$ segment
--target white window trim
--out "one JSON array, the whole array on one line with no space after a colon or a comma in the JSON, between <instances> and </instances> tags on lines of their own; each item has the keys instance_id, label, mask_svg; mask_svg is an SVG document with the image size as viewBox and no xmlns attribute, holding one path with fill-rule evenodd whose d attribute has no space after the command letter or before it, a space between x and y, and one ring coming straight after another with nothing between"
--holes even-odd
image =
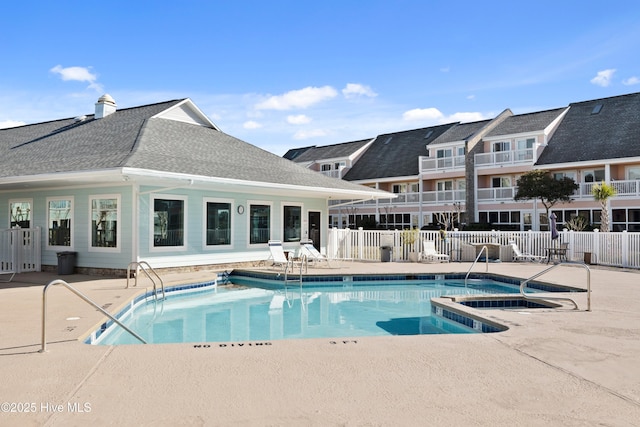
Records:
<instances>
[{"instance_id":1,"label":"white window trim","mask_svg":"<svg viewBox=\"0 0 640 427\"><path fill-rule=\"evenodd\" d=\"M268 240L274 240L274 213L273 202L271 201L251 200L247 200L246 204L247 204L245 213L246 217L246 226L247 234L246 241L247 247L267 247L269 243L250 243L251 235L251 205L264 205L270 207L270 223L269 221L270 236Z\"/></svg>"},{"instance_id":2,"label":"white window trim","mask_svg":"<svg viewBox=\"0 0 640 427\"><path fill-rule=\"evenodd\" d=\"M284 215L284 207L300 207L300 216L301 214L300 223L300 240L304 239L303 235L305 228L305 223L306 221L304 208L304 204L299 202L281 202L280 207L280 219L281 229L279 230L283 244L288 243L284 239L284 224L285 220ZM291 242L298 243L299 240Z\"/></svg>"},{"instance_id":3,"label":"white window trim","mask_svg":"<svg viewBox=\"0 0 640 427\"><path fill-rule=\"evenodd\" d=\"M45 233L46 249L51 250L60 250L71 251L75 249L74 240L75 216L74 218L75 203L74 196L61 196L57 197L46 197L46 222ZM61 201L59 200L69 201L71 202L70 219L71 224L70 233L70 246L50 245L49 242L49 229L50 219L49 215L50 213L49 206L50 202L55 201Z\"/></svg>"},{"instance_id":4,"label":"white window trim","mask_svg":"<svg viewBox=\"0 0 640 427\"><path fill-rule=\"evenodd\" d=\"M88 210L89 215L88 224L88 243L87 241L88 248L88 252L102 252L121 253L121 248L122 235L121 230L122 216L121 209L121 194L98 194L98 195L89 195ZM116 199L117 203L117 207L116 211L117 219L116 229L117 241L116 247L111 248L99 247L92 247L92 200L96 199Z\"/></svg>"},{"instance_id":5,"label":"white window trim","mask_svg":"<svg viewBox=\"0 0 640 427\"><path fill-rule=\"evenodd\" d=\"M163 194L158 194L154 193L150 195L149 218L149 253L161 253L175 251L179 251L183 252L187 250L188 244L187 239L188 241L188 197L183 195ZM156 247L154 244L154 208L156 199L179 200L183 201L184 210L183 215L184 215L183 224L183 246L168 246Z\"/></svg>"},{"instance_id":6,"label":"white window trim","mask_svg":"<svg viewBox=\"0 0 640 427\"><path fill-rule=\"evenodd\" d=\"M636 165L632 166L627 166L625 169L625 179L628 180L632 180L632 178L630 178L630 173L632 169L638 169L640 172L640 166Z\"/></svg>"},{"instance_id":7,"label":"white window trim","mask_svg":"<svg viewBox=\"0 0 640 427\"><path fill-rule=\"evenodd\" d=\"M203 197L203 218L202 225L203 233L202 248L205 250L218 250L222 249L227 250L235 248L234 247L235 225L241 215L236 212L236 205L235 200L231 199ZM230 229L230 244L226 245L207 245L207 240L206 236L207 230L207 203L226 203L230 204L230 218L231 222Z\"/></svg>"},{"instance_id":8,"label":"white window trim","mask_svg":"<svg viewBox=\"0 0 640 427\"><path fill-rule=\"evenodd\" d=\"M10 199L9 198L7 208L8 206L8 220L7 227L10 228L11 226L11 205L14 203L29 203L31 207L30 216L31 228L35 227L34 226L34 216L33 199L29 198L27 199Z\"/></svg>"}]
</instances>

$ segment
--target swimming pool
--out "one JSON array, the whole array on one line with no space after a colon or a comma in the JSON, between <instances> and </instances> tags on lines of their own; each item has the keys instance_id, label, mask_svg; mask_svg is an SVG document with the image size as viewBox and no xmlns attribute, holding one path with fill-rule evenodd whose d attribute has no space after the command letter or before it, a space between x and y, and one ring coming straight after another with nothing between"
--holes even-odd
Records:
<instances>
[{"instance_id":1,"label":"swimming pool","mask_svg":"<svg viewBox=\"0 0 640 427\"><path fill-rule=\"evenodd\" d=\"M231 276L233 285L216 287L213 282L168 289L166 301L156 303L152 297L141 298L122 311L117 318L144 338L148 343L205 342L260 342L283 339L360 337L369 336L495 332L502 329L453 313L444 313L431 304L431 298L452 295L518 294L517 281L491 278L471 279L465 288L464 280L460 275L419 277L411 276L346 276L307 278L303 287L290 283L285 286L281 278L255 275ZM139 343L136 339L109 320L85 342L106 345Z\"/></svg>"}]
</instances>

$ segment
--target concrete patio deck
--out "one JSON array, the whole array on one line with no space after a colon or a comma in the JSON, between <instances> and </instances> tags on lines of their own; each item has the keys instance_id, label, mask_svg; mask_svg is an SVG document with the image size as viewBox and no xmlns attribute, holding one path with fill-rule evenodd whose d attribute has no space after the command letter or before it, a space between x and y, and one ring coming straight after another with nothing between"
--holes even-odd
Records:
<instances>
[{"instance_id":1,"label":"concrete patio deck","mask_svg":"<svg viewBox=\"0 0 640 427\"><path fill-rule=\"evenodd\" d=\"M562 309L478 310L474 312L510 327L504 333L480 334L370 337L339 340L318 339L273 341L267 346L236 345L196 347L192 344L89 346L77 340L102 322L103 315L58 285L48 291L47 332L48 351L40 354L42 286L59 276L45 273L21 273L10 283L0 283L0 426L101 426L106 425L131 426L335 426L423 426L427 425L502 426L638 426L640 422L640 272L595 267L591 270L592 311L586 312L586 293L574 294L580 310ZM125 280L72 275L61 276L109 311L115 311L141 289L125 288ZM469 263L431 264L342 262L340 268L314 271L335 274L382 273L467 272ZM586 288L586 271L576 266L561 266L538 280ZM526 278L548 267L544 264L504 263L490 265L488 272ZM162 276L166 283L191 283L214 277L211 272ZM481 265L473 271L485 271Z\"/></svg>"}]
</instances>

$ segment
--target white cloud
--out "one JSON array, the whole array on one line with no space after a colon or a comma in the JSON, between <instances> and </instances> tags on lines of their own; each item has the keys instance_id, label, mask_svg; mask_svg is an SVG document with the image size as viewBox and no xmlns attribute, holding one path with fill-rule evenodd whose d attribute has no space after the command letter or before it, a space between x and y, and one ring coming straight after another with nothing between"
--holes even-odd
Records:
<instances>
[{"instance_id":1,"label":"white cloud","mask_svg":"<svg viewBox=\"0 0 640 427\"><path fill-rule=\"evenodd\" d=\"M474 100L476 96L474 95L468 95L467 98L469 100Z\"/></svg>"},{"instance_id":2,"label":"white cloud","mask_svg":"<svg viewBox=\"0 0 640 427\"><path fill-rule=\"evenodd\" d=\"M262 127L262 124L259 123L254 121L248 121L243 123L243 128L248 129L257 129Z\"/></svg>"},{"instance_id":3,"label":"white cloud","mask_svg":"<svg viewBox=\"0 0 640 427\"><path fill-rule=\"evenodd\" d=\"M26 124L25 122L10 120L6 120L4 121L0 121L0 129L13 127L22 126Z\"/></svg>"},{"instance_id":4,"label":"white cloud","mask_svg":"<svg viewBox=\"0 0 640 427\"><path fill-rule=\"evenodd\" d=\"M444 73L448 73L450 71L450 67L448 66L446 67L444 67L440 68L440 71Z\"/></svg>"},{"instance_id":5,"label":"white cloud","mask_svg":"<svg viewBox=\"0 0 640 427\"><path fill-rule=\"evenodd\" d=\"M348 83L344 89L341 90L345 98L352 98L360 96L375 97L378 95L368 86L354 83Z\"/></svg>"},{"instance_id":6,"label":"white cloud","mask_svg":"<svg viewBox=\"0 0 640 427\"><path fill-rule=\"evenodd\" d=\"M257 104L255 108L259 110L287 110L295 108L307 108L313 105L337 96L337 92L332 86L325 86L323 87L308 87L298 90L294 90L278 96L271 96L266 100Z\"/></svg>"},{"instance_id":7,"label":"white cloud","mask_svg":"<svg viewBox=\"0 0 640 427\"><path fill-rule=\"evenodd\" d=\"M591 83L599 86L606 87L610 85L612 77L616 70L617 69L606 69L608 70L599 71L596 76L590 80Z\"/></svg>"},{"instance_id":8,"label":"white cloud","mask_svg":"<svg viewBox=\"0 0 640 427\"><path fill-rule=\"evenodd\" d=\"M472 122L486 119L485 115L479 112L457 112L448 116L446 116L436 108L419 109L413 109L403 113L403 121L421 121L425 123L440 123L463 122Z\"/></svg>"},{"instance_id":9,"label":"white cloud","mask_svg":"<svg viewBox=\"0 0 640 427\"><path fill-rule=\"evenodd\" d=\"M408 121L416 121L420 120L435 121L439 120L444 117L442 113L437 109L435 108L428 108L424 109L414 109L407 111L403 113L403 120Z\"/></svg>"},{"instance_id":10,"label":"white cloud","mask_svg":"<svg viewBox=\"0 0 640 427\"><path fill-rule=\"evenodd\" d=\"M311 118L303 114L301 115L291 115L287 116L287 122L290 124L294 124L298 125L301 124L305 124L311 122Z\"/></svg>"},{"instance_id":11,"label":"white cloud","mask_svg":"<svg viewBox=\"0 0 640 427\"><path fill-rule=\"evenodd\" d=\"M461 122L465 123L483 120L487 118L482 113L476 112L457 112L447 117L446 122Z\"/></svg>"},{"instance_id":12,"label":"white cloud","mask_svg":"<svg viewBox=\"0 0 640 427\"><path fill-rule=\"evenodd\" d=\"M296 140L302 140L319 137L323 137L328 135L328 134L325 130L319 129L316 129L312 130L301 130L297 132L292 136Z\"/></svg>"},{"instance_id":13,"label":"white cloud","mask_svg":"<svg viewBox=\"0 0 640 427\"><path fill-rule=\"evenodd\" d=\"M102 85L96 83L97 75L89 71L89 68L76 66L63 68L61 65L57 65L49 70L51 73L58 74L63 81L71 81L88 82L89 86L87 87L94 89L99 92L103 91Z\"/></svg>"},{"instance_id":14,"label":"white cloud","mask_svg":"<svg viewBox=\"0 0 640 427\"><path fill-rule=\"evenodd\" d=\"M637 76L633 76L629 78L622 81L623 84L628 86L633 85L639 84L640 82L640 78L636 77Z\"/></svg>"}]
</instances>

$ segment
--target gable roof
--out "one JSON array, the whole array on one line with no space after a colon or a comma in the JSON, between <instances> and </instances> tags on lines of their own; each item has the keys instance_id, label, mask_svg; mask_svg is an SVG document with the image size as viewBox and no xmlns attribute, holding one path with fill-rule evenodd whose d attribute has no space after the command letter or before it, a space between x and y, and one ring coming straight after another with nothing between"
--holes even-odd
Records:
<instances>
[{"instance_id":1,"label":"gable roof","mask_svg":"<svg viewBox=\"0 0 640 427\"><path fill-rule=\"evenodd\" d=\"M295 159L306 151L311 149L315 147L316 146L309 146L307 147L302 147L298 148L290 149L283 155L283 157L289 160L293 160Z\"/></svg>"},{"instance_id":2,"label":"gable roof","mask_svg":"<svg viewBox=\"0 0 640 427\"><path fill-rule=\"evenodd\" d=\"M297 162L311 162L326 159L345 158L354 154L372 140L371 138L367 139L330 145L318 147L317 146L309 147L297 156L293 158L287 157L286 153L284 157ZM294 150L289 150L288 153Z\"/></svg>"},{"instance_id":3,"label":"gable roof","mask_svg":"<svg viewBox=\"0 0 640 427\"><path fill-rule=\"evenodd\" d=\"M434 145L465 141L472 137L472 136L493 120L489 119L485 120L467 123L456 123L441 135L430 143L430 145Z\"/></svg>"},{"instance_id":4,"label":"gable roof","mask_svg":"<svg viewBox=\"0 0 640 427\"><path fill-rule=\"evenodd\" d=\"M428 155L426 146L439 137L444 132L451 128L452 124L436 126L385 134L377 136L373 143L362 156L345 175L342 179L352 181L377 179L381 178L418 175L419 171L418 156Z\"/></svg>"},{"instance_id":5,"label":"gable roof","mask_svg":"<svg viewBox=\"0 0 640 427\"><path fill-rule=\"evenodd\" d=\"M537 161L535 165L546 165L620 158L629 157L640 157L640 93L624 95L569 104L569 109Z\"/></svg>"},{"instance_id":6,"label":"gable roof","mask_svg":"<svg viewBox=\"0 0 640 427\"><path fill-rule=\"evenodd\" d=\"M199 111L190 100L184 99L119 110L101 119L89 115L82 120L66 119L0 130L0 188L21 188L20 183L31 183L42 186L46 182L77 182L84 179L122 182L124 176L154 184L161 179L176 179L196 181L202 185L221 184L255 189L259 188L265 192L309 192L328 197L335 194L357 198L390 197L387 193L325 176L288 160L221 132L211 122L200 117Z\"/></svg>"},{"instance_id":7,"label":"gable roof","mask_svg":"<svg viewBox=\"0 0 640 427\"><path fill-rule=\"evenodd\" d=\"M556 119L562 112L566 110L566 107L543 111L516 115L510 116L506 118L493 129L484 136L490 138L495 136L510 135L539 131L543 130Z\"/></svg>"}]
</instances>

